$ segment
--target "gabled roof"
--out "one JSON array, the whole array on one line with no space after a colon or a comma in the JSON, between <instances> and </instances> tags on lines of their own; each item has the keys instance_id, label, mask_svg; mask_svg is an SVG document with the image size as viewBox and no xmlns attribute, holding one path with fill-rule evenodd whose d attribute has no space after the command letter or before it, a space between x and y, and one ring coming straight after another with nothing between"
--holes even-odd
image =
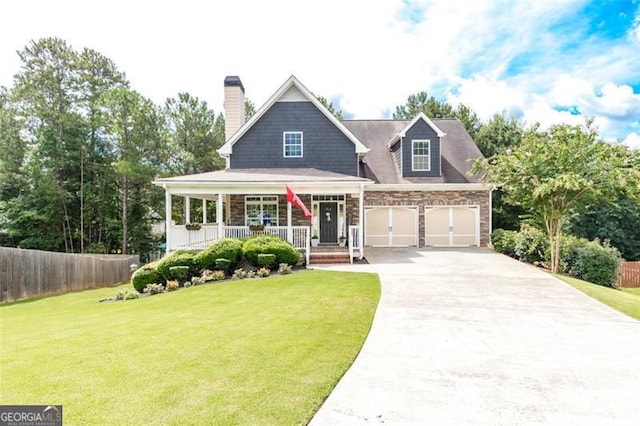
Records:
<instances>
[{"instance_id":1,"label":"gabled roof","mask_svg":"<svg viewBox=\"0 0 640 426\"><path fill-rule=\"evenodd\" d=\"M259 108L253 116L242 126L232 136L218 151L221 156L228 157L233 151L233 146L270 108L292 89L297 89L302 96L316 106L345 136L354 143L356 153L360 154L364 154L368 152L368 148L363 144L358 139L354 134L323 105L317 99L293 74L267 101L263 106Z\"/></svg>"},{"instance_id":2,"label":"gabled roof","mask_svg":"<svg viewBox=\"0 0 640 426\"><path fill-rule=\"evenodd\" d=\"M443 136L441 140L441 176L431 177L403 177L389 148L388 141L410 127L414 121L402 120L347 120L343 123L368 146L370 151L362 160L361 176L372 180L378 184L386 185L405 184L428 184L432 183L443 184L465 184L478 182L479 176L470 174L472 167L472 160L484 157L466 130L463 124L457 119L433 119L433 129L439 128Z\"/></svg>"},{"instance_id":3,"label":"gabled roof","mask_svg":"<svg viewBox=\"0 0 640 426\"><path fill-rule=\"evenodd\" d=\"M392 147L396 143L402 138L405 137L406 133L409 129L413 127L418 120L423 120L430 127L436 132L437 136L441 138L447 135L431 120L421 111L416 117L407 124L401 131L396 134L388 141L387 146Z\"/></svg>"}]
</instances>

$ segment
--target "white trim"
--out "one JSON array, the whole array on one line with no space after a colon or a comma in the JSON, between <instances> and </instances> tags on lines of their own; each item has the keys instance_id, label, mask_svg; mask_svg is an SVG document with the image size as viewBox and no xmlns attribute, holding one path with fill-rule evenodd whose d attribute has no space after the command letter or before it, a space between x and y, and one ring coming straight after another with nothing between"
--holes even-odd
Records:
<instances>
[{"instance_id":1,"label":"white trim","mask_svg":"<svg viewBox=\"0 0 640 426\"><path fill-rule=\"evenodd\" d=\"M244 196L244 220L245 226L249 226L247 212L247 206L251 204L252 205L260 205L260 219L261 225L263 224L264 208L265 205L275 205L276 209L275 216L275 224L265 225L268 226L279 226L279 199L278 195L257 195L249 194ZM275 200L265 200L266 197L275 198ZM248 200L248 198L260 198L260 200ZM273 221L274 217L270 217L269 220Z\"/></svg>"},{"instance_id":2,"label":"white trim","mask_svg":"<svg viewBox=\"0 0 640 426\"><path fill-rule=\"evenodd\" d=\"M323 105L316 98L293 74L267 101L263 106L259 108L251 118L241 126L227 142L222 147L218 149L218 153L223 157L227 157L233 153L233 145L262 117L292 86L297 89L313 104L349 139L355 144L355 153L362 154L369 152L369 149L359 141L355 135L350 131Z\"/></svg>"},{"instance_id":3,"label":"white trim","mask_svg":"<svg viewBox=\"0 0 640 426\"><path fill-rule=\"evenodd\" d=\"M491 191L492 185L480 183L408 183L406 184L376 184L367 186L365 192L396 191L481 191Z\"/></svg>"},{"instance_id":4,"label":"white trim","mask_svg":"<svg viewBox=\"0 0 640 426\"><path fill-rule=\"evenodd\" d=\"M301 131L283 131L282 141L283 145L283 158L301 158L303 157L304 137L303 132ZM290 134L299 134L300 136L300 155L286 155L286 136Z\"/></svg>"},{"instance_id":5,"label":"white trim","mask_svg":"<svg viewBox=\"0 0 640 426\"><path fill-rule=\"evenodd\" d=\"M391 147L402 138L406 137L406 132L412 127L413 127L418 120L421 119L426 122L426 124L434 130L439 138L443 138L446 134L438 127L421 111L413 120L398 133L393 136L387 143L387 147L389 148Z\"/></svg>"},{"instance_id":6,"label":"white trim","mask_svg":"<svg viewBox=\"0 0 640 426\"><path fill-rule=\"evenodd\" d=\"M453 205L425 205L424 210L424 220L425 224L424 231L425 247L466 247L473 246L480 247L480 212L481 208L480 205L475 204L471 205ZM475 231L473 236L474 238L475 244L471 245L467 245L453 244L453 239L456 235L453 226L453 208L461 208L470 210L472 209L475 214ZM428 210L434 211L441 209L449 209L449 216L448 223L449 229L447 235L441 234L431 235L438 237L448 237L448 245L427 245L428 226L427 215ZM457 234L460 236L471 236L468 234Z\"/></svg>"},{"instance_id":7,"label":"white trim","mask_svg":"<svg viewBox=\"0 0 640 426\"><path fill-rule=\"evenodd\" d=\"M430 139L412 139L411 142L411 170L415 172L426 172L431 171L431 143ZM423 169L419 169L415 168L415 163L416 155L414 151L415 145L417 143L423 143L426 142L427 146L428 154L420 154L416 157L424 157L428 158L427 164L427 168Z\"/></svg>"}]
</instances>

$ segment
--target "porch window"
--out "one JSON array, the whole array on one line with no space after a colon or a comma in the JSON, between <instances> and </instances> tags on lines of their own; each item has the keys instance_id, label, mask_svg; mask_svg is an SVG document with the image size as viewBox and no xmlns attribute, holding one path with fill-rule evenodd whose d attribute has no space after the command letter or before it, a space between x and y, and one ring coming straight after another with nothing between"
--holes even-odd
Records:
<instances>
[{"instance_id":1,"label":"porch window","mask_svg":"<svg viewBox=\"0 0 640 426\"><path fill-rule=\"evenodd\" d=\"M412 171L430 171L430 140L412 140Z\"/></svg>"},{"instance_id":2,"label":"porch window","mask_svg":"<svg viewBox=\"0 0 640 426\"><path fill-rule=\"evenodd\" d=\"M283 153L284 157L303 157L303 132L283 132Z\"/></svg>"},{"instance_id":3,"label":"porch window","mask_svg":"<svg viewBox=\"0 0 640 426\"><path fill-rule=\"evenodd\" d=\"M274 226L278 226L278 196L247 196L245 199L245 226L257 225Z\"/></svg>"}]
</instances>

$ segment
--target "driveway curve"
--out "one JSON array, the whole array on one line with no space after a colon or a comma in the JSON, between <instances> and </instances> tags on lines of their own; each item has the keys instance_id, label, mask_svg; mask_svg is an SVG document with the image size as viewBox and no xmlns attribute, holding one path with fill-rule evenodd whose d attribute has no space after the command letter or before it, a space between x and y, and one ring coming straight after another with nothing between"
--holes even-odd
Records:
<instances>
[{"instance_id":1,"label":"driveway curve","mask_svg":"<svg viewBox=\"0 0 640 426\"><path fill-rule=\"evenodd\" d=\"M640 425L640 323L594 300L542 271L486 249L428 249L394 248L390 249L367 249L368 265L379 274L382 285L381 300L369 335L358 357L312 420L311 425L406 424L446 425Z\"/></svg>"}]
</instances>

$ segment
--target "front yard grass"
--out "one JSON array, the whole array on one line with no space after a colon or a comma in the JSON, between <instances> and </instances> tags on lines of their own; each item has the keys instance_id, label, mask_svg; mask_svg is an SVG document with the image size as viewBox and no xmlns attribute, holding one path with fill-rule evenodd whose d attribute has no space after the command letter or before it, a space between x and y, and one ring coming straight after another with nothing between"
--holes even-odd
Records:
<instances>
[{"instance_id":1,"label":"front yard grass","mask_svg":"<svg viewBox=\"0 0 640 426\"><path fill-rule=\"evenodd\" d=\"M370 328L380 293L378 275L321 271L302 271L289 275L268 278L221 282L123 302L98 303L99 299L115 295L116 288L98 289L0 306L1 404L63 404L65 424L306 424L356 357Z\"/></svg>"},{"instance_id":2,"label":"front yard grass","mask_svg":"<svg viewBox=\"0 0 640 426\"><path fill-rule=\"evenodd\" d=\"M593 298L631 317L640 320L640 289L628 289L618 290L594 284L571 277L555 274L553 275Z\"/></svg>"}]
</instances>

